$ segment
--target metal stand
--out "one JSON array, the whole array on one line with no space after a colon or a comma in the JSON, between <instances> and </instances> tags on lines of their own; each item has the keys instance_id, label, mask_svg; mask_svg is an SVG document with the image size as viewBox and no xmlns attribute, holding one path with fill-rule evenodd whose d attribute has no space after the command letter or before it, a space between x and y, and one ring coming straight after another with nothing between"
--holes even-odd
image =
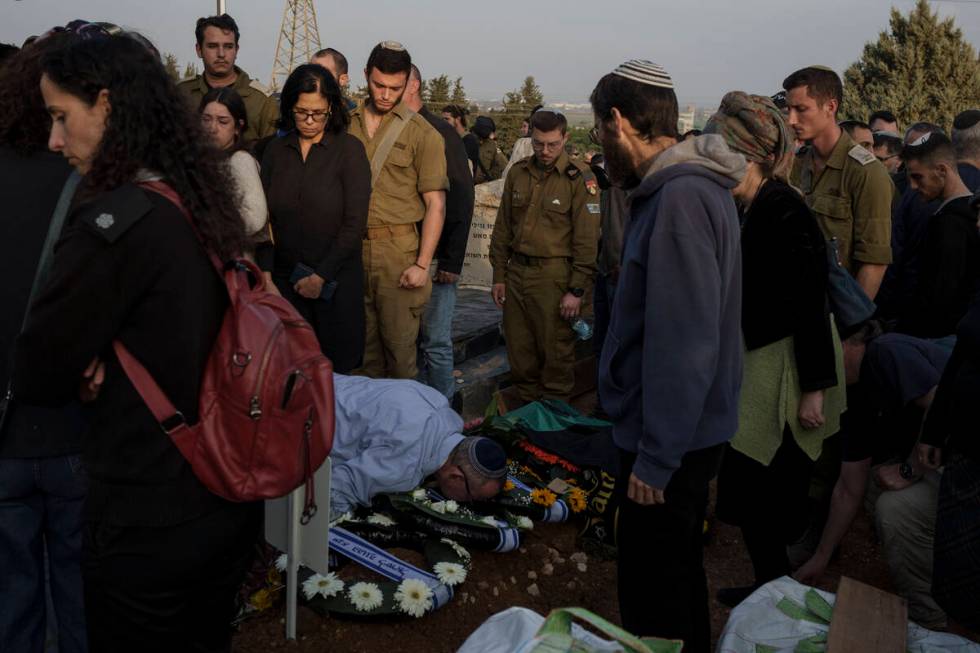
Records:
<instances>
[{"instance_id":1,"label":"metal stand","mask_svg":"<svg viewBox=\"0 0 980 653\"><path fill-rule=\"evenodd\" d=\"M301 524L306 489L300 487L286 497L266 501L266 538L269 543L287 554L286 620L285 626L286 639L296 640L296 621L299 586L298 570L301 564L321 574L328 574L331 461L329 457L314 475L317 512L307 524Z\"/></svg>"}]
</instances>

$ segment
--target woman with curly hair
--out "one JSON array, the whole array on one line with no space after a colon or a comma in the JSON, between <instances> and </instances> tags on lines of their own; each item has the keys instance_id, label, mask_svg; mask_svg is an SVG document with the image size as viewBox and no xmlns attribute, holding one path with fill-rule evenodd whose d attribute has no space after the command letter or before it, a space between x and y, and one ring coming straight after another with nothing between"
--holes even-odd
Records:
<instances>
[{"instance_id":1,"label":"woman with curly hair","mask_svg":"<svg viewBox=\"0 0 980 653\"><path fill-rule=\"evenodd\" d=\"M111 344L118 339L141 362L191 424L197 421L201 377L228 305L228 295L201 242L224 261L241 254L248 244L229 168L213 151L199 123L157 58L140 43L126 35L71 44L43 57L40 87L51 122L49 145L84 176L45 281L15 351L14 394L25 401L58 405L80 396L88 403L89 427L81 447L91 486L86 500L82 571L91 649L99 651L216 651L229 649L235 594L245 572L261 520L261 503L230 503L207 491L152 415L118 363ZM140 184L154 180L171 186L191 216L190 222L170 200Z\"/></svg>"},{"instance_id":2,"label":"woman with curly hair","mask_svg":"<svg viewBox=\"0 0 980 653\"><path fill-rule=\"evenodd\" d=\"M0 594L4 602L0 614L0 650L39 653L44 650L46 623L51 621L46 609L45 557L48 565L48 586L57 618L58 647L62 652L71 653L87 651L80 565L85 474L80 457L83 420L77 403L50 408L8 399L0 410L0 558ZM48 123L39 86L42 56L71 38L66 33L41 40L14 55L0 73L0 210L0 259L4 264L4 282L0 290L4 308L0 313L0 394L8 390L12 369L11 354L15 338L21 330L49 231L56 237L58 226L52 216L72 169L61 156L47 151Z\"/></svg>"}]
</instances>

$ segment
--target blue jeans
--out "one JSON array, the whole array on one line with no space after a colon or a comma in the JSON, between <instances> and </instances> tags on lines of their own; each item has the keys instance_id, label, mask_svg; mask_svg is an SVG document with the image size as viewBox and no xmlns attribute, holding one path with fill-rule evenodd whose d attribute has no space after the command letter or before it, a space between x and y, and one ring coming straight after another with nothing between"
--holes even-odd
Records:
<instances>
[{"instance_id":1,"label":"blue jeans","mask_svg":"<svg viewBox=\"0 0 980 653\"><path fill-rule=\"evenodd\" d=\"M455 380L453 376L454 361L452 337L452 323L456 300L457 283L434 283L432 285L432 293L424 313L421 326L421 338L420 347L422 355L418 380L435 389L451 400L455 391Z\"/></svg>"},{"instance_id":2,"label":"blue jeans","mask_svg":"<svg viewBox=\"0 0 980 653\"><path fill-rule=\"evenodd\" d=\"M88 481L78 455L27 459L0 458L0 596L0 650L30 653L40 653L44 650L47 615L45 596L45 551L48 559L51 597L58 625L58 653L87 652L87 644L80 563L82 539L82 508Z\"/></svg>"}]
</instances>

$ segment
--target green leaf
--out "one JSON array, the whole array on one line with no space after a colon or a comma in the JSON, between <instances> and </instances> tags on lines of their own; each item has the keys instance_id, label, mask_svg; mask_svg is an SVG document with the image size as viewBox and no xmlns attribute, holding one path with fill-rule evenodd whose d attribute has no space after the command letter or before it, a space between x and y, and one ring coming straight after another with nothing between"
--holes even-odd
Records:
<instances>
[{"instance_id":1,"label":"green leaf","mask_svg":"<svg viewBox=\"0 0 980 653\"><path fill-rule=\"evenodd\" d=\"M831 622L833 608L817 591L810 589L805 596L805 603L807 608L822 619L828 624Z\"/></svg>"}]
</instances>

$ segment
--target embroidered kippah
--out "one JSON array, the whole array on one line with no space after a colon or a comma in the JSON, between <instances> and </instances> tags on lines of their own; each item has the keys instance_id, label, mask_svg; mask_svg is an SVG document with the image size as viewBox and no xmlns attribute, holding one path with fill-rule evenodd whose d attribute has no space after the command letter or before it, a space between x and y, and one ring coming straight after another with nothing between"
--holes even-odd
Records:
<instances>
[{"instance_id":1,"label":"embroidered kippah","mask_svg":"<svg viewBox=\"0 0 980 653\"><path fill-rule=\"evenodd\" d=\"M407 49L399 42L391 40L382 41L379 45L383 49L397 51L401 52Z\"/></svg>"},{"instance_id":2,"label":"embroidered kippah","mask_svg":"<svg viewBox=\"0 0 980 653\"><path fill-rule=\"evenodd\" d=\"M932 136L932 132L927 132L917 139L909 144L910 147L916 147L921 146L928 142Z\"/></svg>"},{"instance_id":3,"label":"embroidered kippah","mask_svg":"<svg viewBox=\"0 0 980 653\"><path fill-rule=\"evenodd\" d=\"M644 84L669 89L674 89L674 85L667 71L662 67L650 61L634 59L626 62L617 67L612 74Z\"/></svg>"}]
</instances>

